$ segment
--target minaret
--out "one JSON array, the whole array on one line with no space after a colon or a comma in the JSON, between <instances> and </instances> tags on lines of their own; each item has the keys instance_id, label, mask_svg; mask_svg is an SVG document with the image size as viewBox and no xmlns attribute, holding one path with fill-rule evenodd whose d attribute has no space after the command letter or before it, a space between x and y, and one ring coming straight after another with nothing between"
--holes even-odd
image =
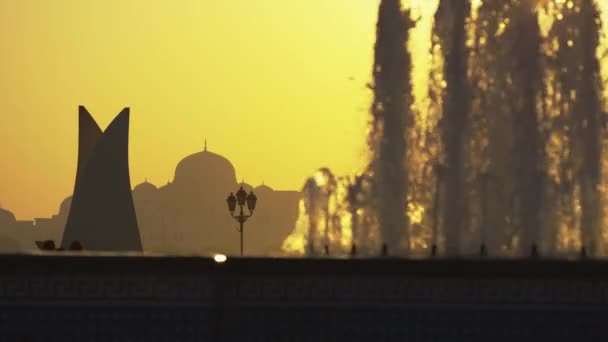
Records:
<instances>
[{"instance_id":1,"label":"minaret","mask_svg":"<svg viewBox=\"0 0 608 342\"><path fill-rule=\"evenodd\" d=\"M207 152L207 139L205 138L204 148L204 152Z\"/></svg>"}]
</instances>

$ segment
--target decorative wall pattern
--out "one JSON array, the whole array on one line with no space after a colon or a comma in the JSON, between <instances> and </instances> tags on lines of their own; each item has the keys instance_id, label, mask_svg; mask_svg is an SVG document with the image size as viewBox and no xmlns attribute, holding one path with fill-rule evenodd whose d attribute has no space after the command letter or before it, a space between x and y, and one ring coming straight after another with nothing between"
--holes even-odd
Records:
<instances>
[{"instance_id":1,"label":"decorative wall pattern","mask_svg":"<svg viewBox=\"0 0 608 342\"><path fill-rule=\"evenodd\" d=\"M65 257L49 261L48 257L30 257L21 265L19 257L0 261L0 341L404 341L471 341L584 340L608 338L604 322L608 312L608 278L572 276L567 268L561 277L547 277L489 274L454 276L449 272L441 276L441 263L428 264L433 274L389 274L366 274L370 265L363 263L357 272L326 273L325 261L289 261L290 269L300 263L318 263L318 272L308 265L302 273L286 272L277 260L237 261L230 265L218 266L206 259L167 262L160 258L94 258L75 261ZM45 273L36 267L36 260L44 262ZM493 267L512 267L498 261ZM109 263L116 267L116 272L105 266ZM55 269L48 269L49 263L54 264Z\"/></svg>"}]
</instances>

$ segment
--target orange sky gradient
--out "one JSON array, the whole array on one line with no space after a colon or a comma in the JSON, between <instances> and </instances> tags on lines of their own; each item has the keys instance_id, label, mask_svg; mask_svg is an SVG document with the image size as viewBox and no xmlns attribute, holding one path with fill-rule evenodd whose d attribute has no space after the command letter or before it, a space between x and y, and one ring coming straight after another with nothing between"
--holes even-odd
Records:
<instances>
[{"instance_id":1,"label":"orange sky gradient","mask_svg":"<svg viewBox=\"0 0 608 342\"><path fill-rule=\"evenodd\" d=\"M72 193L77 159L77 105L85 105L104 129L123 107L131 107L130 161L132 186L147 179L160 186L173 179L174 168L182 158L203 149L204 139L208 139L209 149L230 159L236 167L238 177L254 185L264 182L277 189L299 189L308 175L325 165L339 174L349 174L361 169L366 159L365 139L371 93L364 85L370 80L378 0L238 0L226 1L192 0L161 1L149 0L0 0L0 202L20 219L49 216L57 212L60 201ZM421 1L429 14L435 1ZM423 42L429 35L419 35L416 41Z\"/></svg>"}]
</instances>

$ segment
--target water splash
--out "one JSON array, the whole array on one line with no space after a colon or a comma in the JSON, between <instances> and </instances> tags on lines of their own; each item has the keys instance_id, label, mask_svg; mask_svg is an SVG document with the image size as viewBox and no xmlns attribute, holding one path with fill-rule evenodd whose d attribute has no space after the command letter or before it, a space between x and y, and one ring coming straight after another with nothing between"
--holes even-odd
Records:
<instances>
[{"instance_id":1,"label":"water splash","mask_svg":"<svg viewBox=\"0 0 608 342\"><path fill-rule=\"evenodd\" d=\"M302 198L299 203L299 215L294 231L284 242L282 249L287 255L296 255L319 256L327 254L336 255L344 255L349 252L354 240L353 235L352 217L353 213L348 203L349 189L349 179L336 178L328 168L321 168L307 180L302 190Z\"/></svg>"}]
</instances>

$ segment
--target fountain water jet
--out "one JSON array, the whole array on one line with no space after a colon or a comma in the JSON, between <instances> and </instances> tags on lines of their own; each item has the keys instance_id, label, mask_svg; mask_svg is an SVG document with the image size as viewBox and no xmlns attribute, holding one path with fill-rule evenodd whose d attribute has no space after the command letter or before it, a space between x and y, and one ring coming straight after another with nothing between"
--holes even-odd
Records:
<instances>
[{"instance_id":1,"label":"fountain water jet","mask_svg":"<svg viewBox=\"0 0 608 342\"><path fill-rule=\"evenodd\" d=\"M508 0L500 1L441 0L435 16L430 55L410 54L407 48L414 22L398 0L383 0L380 4L373 81L369 87L375 92L371 115L369 142L371 157L366 171L362 175L335 180L334 184L319 182L332 173L322 170L306 182L297 229L286 241L284 249L298 255L318 255L327 245L331 255L377 255L385 242L391 254L451 255L456 256L476 255L529 257L532 249L540 256L581 255L600 256L603 252L603 241L608 238L607 221L603 213L608 161L605 119L606 106L601 71L608 71L601 52L606 51L605 38L601 36L600 3L585 0L559 1ZM411 64L426 62L432 60L428 80L429 90L427 99L413 99L412 80ZM429 104L427 109L413 104Z\"/></svg>"}]
</instances>

